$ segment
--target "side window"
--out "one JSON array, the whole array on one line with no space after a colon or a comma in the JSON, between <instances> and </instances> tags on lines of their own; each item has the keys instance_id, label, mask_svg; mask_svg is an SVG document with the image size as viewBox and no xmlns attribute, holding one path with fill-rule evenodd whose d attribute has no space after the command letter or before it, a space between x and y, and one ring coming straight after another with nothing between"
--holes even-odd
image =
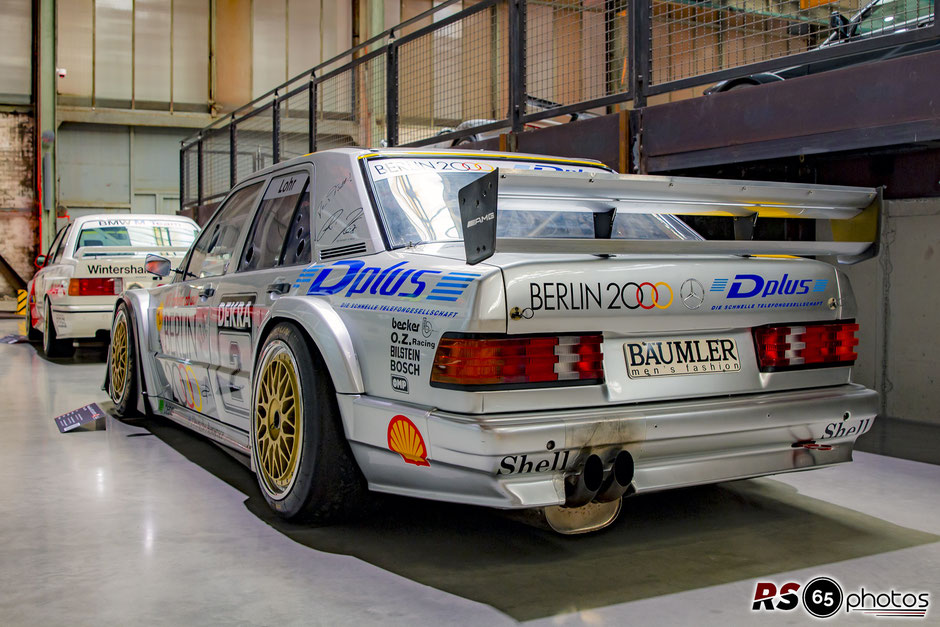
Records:
<instances>
[{"instance_id":1,"label":"side window","mask_svg":"<svg viewBox=\"0 0 940 627\"><path fill-rule=\"evenodd\" d=\"M71 229L73 225L69 225L64 231L61 238L58 242L53 258L53 263L57 262L63 257L65 250L66 246L66 242Z\"/></svg>"},{"instance_id":2,"label":"side window","mask_svg":"<svg viewBox=\"0 0 940 627\"><path fill-rule=\"evenodd\" d=\"M308 193L304 193L295 213L284 249L282 265L287 266L309 264L312 258L312 246L310 230L311 219L310 204L310 198L312 194L312 189ZM312 183L308 183L308 188L312 187Z\"/></svg>"},{"instance_id":3,"label":"side window","mask_svg":"<svg viewBox=\"0 0 940 627\"><path fill-rule=\"evenodd\" d=\"M303 255L305 251L309 261L309 241L294 245L288 249L293 255L285 255L285 242L297 237L298 226L302 227L301 236L308 239L309 209L308 176L305 172L295 172L290 174L272 179L265 193L254 224L249 243L244 252L239 271L246 271L271 268L285 264L293 265L304 262L296 257L298 252ZM297 217L302 205L307 205L303 213L308 216L305 222Z\"/></svg>"},{"instance_id":4,"label":"side window","mask_svg":"<svg viewBox=\"0 0 940 627\"><path fill-rule=\"evenodd\" d=\"M56 235L53 241L50 245L46 253L47 260L51 261L59 244L63 238L64 235L68 229L67 226L60 229Z\"/></svg>"},{"instance_id":5,"label":"side window","mask_svg":"<svg viewBox=\"0 0 940 627\"><path fill-rule=\"evenodd\" d=\"M249 216L262 183L257 183L241 189L231 196L201 234L193 247L185 276L192 278L199 278L223 275L228 269L231 258L238 243L238 237L246 220Z\"/></svg>"}]
</instances>

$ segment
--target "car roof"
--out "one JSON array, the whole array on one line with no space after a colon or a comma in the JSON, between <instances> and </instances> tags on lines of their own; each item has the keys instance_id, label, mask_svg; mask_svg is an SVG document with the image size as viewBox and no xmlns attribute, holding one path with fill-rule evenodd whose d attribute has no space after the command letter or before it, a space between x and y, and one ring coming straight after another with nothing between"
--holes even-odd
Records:
<instances>
[{"instance_id":1,"label":"car roof","mask_svg":"<svg viewBox=\"0 0 940 627\"><path fill-rule=\"evenodd\" d=\"M455 157L464 156L482 159L506 159L543 161L576 164L597 167L612 171L609 167L602 162L594 159L553 156L530 153L463 149L459 148L429 148L413 147L379 148L344 147L328 149L307 154L277 163L252 173L239 182L239 185L264 177L270 174L304 162L309 162L318 155L331 154L340 154L359 159L374 157L403 157L407 156L422 157Z\"/></svg>"}]
</instances>

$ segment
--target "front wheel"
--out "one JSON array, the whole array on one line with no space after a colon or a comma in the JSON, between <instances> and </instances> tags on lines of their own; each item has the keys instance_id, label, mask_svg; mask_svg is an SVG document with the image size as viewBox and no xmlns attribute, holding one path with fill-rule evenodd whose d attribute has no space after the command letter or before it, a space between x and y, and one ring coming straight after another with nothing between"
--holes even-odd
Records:
<instances>
[{"instance_id":1,"label":"front wheel","mask_svg":"<svg viewBox=\"0 0 940 627\"><path fill-rule=\"evenodd\" d=\"M344 435L334 390L326 367L318 355L313 355L300 331L291 323L281 323L274 328L264 342L254 377L251 429L251 451L261 491L271 508L284 518L323 523L334 522L354 513L366 491L365 482L356 464Z\"/></svg>"},{"instance_id":2,"label":"front wheel","mask_svg":"<svg viewBox=\"0 0 940 627\"><path fill-rule=\"evenodd\" d=\"M53 358L60 357L70 357L74 352L74 347L71 339L59 339L57 336L54 322L52 318L52 311L50 301L45 301L43 336L43 349L47 357Z\"/></svg>"},{"instance_id":3,"label":"front wheel","mask_svg":"<svg viewBox=\"0 0 940 627\"><path fill-rule=\"evenodd\" d=\"M113 403L116 416L121 418L129 416L135 411L137 396L136 357L128 309L125 304L121 303L118 308L113 321L109 351L109 394Z\"/></svg>"}]
</instances>

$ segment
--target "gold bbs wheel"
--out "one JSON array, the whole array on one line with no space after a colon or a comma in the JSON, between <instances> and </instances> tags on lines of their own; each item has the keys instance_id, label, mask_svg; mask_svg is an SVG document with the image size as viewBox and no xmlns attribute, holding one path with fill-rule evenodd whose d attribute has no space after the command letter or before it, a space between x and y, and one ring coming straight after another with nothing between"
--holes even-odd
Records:
<instances>
[{"instance_id":1,"label":"gold bbs wheel","mask_svg":"<svg viewBox=\"0 0 940 627\"><path fill-rule=\"evenodd\" d=\"M254 404L255 416L253 431L257 469L261 483L271 498L277 499L288 493L297 477L303 445L303 404L297 362L288 344L277 339L266 346L261 358Z\"/></svg>"},{"instance_id":2,"label":"gold bbs wheel","mask_svg":"<svg viewBox=\"0 0 940 627\"><path fill-rule=\"evenodd\" d=\"M127 382L129 360L128 355L128 328L127 319L123 309L119 309L115 319L110 347L110 394L113 402L120 405L127 393Z\"/></svg>"}]
</instances>

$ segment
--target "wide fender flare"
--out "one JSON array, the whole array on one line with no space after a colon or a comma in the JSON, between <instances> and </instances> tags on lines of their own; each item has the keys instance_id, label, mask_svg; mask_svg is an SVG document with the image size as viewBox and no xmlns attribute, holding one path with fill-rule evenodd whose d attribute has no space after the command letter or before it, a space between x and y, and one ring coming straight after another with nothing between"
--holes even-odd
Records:
<instances>
[{"instance_id":1,"label":"wide fender flare","mask_svg":"<svg viewBox=\"0 0 940 627\"><path fill-rule=\"evenodd\" d=\"M120 304L124 303L127 307L132 318L133 337L137 357L135 367L139 385L138 404L138 410L146 413L145 399L150 386L152 375L145 366L143 357L144 353L141 348L150 346L150 327L145 318L148 314L151 300L151 293L145 289L133 289L125 292L117 299L112 311L112 321ZM109 382L111 353L110 348L107 353L104 383L102 389L106 391Z\"/></svg>"},{"instance_id":2,"label":"wide fender flare","mask_svg":"<svg viewBox=\"0 0 940 627\"><path fill-rule=\"evenodd\" d=\"M268 317L259 333L259 337L263 338L274 325L285 320L290 320L302 328L312 339L327 366L337 393L346 394L361 394L365 392L359 360L348 329L342 319L329 303L317 298L305 296L284 296L277 299L272 306ZM259 341L255 348L252 363L257 363L263 343Z\"/></svg>"}]
</instances>

